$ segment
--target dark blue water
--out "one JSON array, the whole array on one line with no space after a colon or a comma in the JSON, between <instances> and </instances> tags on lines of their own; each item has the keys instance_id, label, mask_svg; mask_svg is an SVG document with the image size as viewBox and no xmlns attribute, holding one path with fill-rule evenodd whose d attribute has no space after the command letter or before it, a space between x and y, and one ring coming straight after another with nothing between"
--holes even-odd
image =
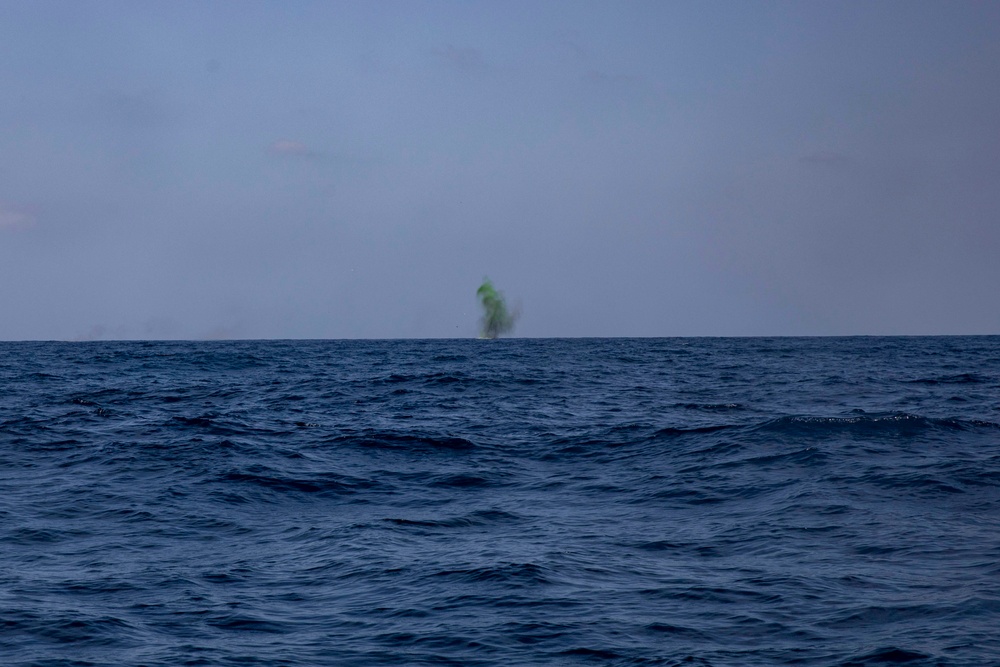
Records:
<instances>
[{"instance_id":1,"label":"dark blue water","mask_svg":"<svg viewBox=\"0 0 1000 667\"><path fill-rule=\"evenodd\" d=\"M493 341L0 343L0 665L970 665L1000 665L1000 337L959 338L497 340Z\"/></svg>"}]
</instances>

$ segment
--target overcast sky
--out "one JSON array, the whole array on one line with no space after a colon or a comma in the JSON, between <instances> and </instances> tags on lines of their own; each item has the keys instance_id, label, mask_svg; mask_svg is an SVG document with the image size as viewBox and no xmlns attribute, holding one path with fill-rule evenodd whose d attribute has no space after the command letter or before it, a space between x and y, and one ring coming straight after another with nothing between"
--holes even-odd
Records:
<instances>
[{"instance_id":1,"label":"overcast sky","mask_svg":"<svg viewBox=\"0 0 1000 667\"><path fill-rule=\"evenodd\" d=\"M1000 2L642 2L528 1L464 2L0 1L0 339L465 337L477 334L476 290L485 275L522 311L516 336L591 336L926 334L1000 334Z\"/></svg>"}]
</instances>

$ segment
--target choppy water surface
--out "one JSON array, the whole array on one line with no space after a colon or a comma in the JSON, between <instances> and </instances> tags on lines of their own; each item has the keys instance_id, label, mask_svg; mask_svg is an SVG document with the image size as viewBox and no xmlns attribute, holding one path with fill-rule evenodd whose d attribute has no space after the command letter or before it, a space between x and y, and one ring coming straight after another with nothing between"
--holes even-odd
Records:
<instances>
[{"instance_id":1,"label":"choppy water surface","mask_svg":"<svg viewBox=\"0 0 1000 667\"><path fill-rule=\"evenodd\" d=\"M1000 665L1000 337L954 338L526 340L0 344L0 663L7 665L879 665Z\"/></svg>"}]
</instances>

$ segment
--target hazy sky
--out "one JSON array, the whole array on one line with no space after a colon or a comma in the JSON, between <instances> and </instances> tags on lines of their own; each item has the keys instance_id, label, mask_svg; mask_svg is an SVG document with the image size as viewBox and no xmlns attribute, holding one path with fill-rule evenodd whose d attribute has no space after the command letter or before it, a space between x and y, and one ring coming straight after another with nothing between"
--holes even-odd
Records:
<instances>
[{"instance_id":1,"label":"hazy sky","mask_svg":"<svg viewBox=\"0 0 1000 667\"><path fill-rule=\"evenodd\" d=\"M477 333L476 289L486 275L523 311L516 333L523 336L614 336L1000 333L1000 2L747 2L583 2L432 2L68 1L0 0L0 339L463 337Z\"/></svg>"}]
</instances>

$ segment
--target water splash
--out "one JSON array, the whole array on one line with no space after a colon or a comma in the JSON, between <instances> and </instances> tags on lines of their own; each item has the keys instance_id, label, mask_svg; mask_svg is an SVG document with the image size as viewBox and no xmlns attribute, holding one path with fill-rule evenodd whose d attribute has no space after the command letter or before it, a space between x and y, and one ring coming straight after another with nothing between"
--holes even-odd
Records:
<instances>
[{"instance_id":1,"label":"water splash","mask_svg":"<svg viewBox=\"0 0 1000 667\"><path fill-rule=\"evenodd\" d=\"M511 313L507 307L503 295L496 290L489 278L484 278L483 282L477 290L477 295L485 312L481 321L481 338L493 339L512 331L517 317L517 313Z\"/></svg>"}]
</instances>

